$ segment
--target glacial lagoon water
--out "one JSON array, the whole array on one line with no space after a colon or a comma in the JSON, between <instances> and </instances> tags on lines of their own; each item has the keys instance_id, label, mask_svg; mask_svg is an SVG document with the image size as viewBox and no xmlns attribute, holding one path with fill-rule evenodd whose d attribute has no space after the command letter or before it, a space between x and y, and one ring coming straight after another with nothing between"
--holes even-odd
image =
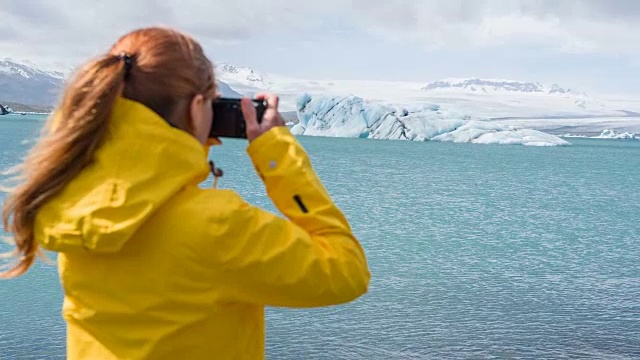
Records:
<instances>
[{"instance_id":1,"label":"glacial lagoon water","mask_svg":"<svg viewBox=\"0 0 640 360\"><path fill-rule=\"evenodd\" d=\"M344 210L366 251L372 273L370 291L360 299L347 305L309 310L268 308L267 312L267 359L372 359L549 358L640 359L640 141L571 139L571 147L537 147L301 137L322 180L339 206ZM60 314L62 297L55 266L40 263L22 278L0 282L0 359L64 359L65 326ZM245 153L245 142L226 140L223 147L212 150L212 156L226 172L219 185L235 189L249 201L275 211ZM41 118L26 116L0 117L0 169L14 165L32 144L42 125Z\"/></svg>"}]
</instances>

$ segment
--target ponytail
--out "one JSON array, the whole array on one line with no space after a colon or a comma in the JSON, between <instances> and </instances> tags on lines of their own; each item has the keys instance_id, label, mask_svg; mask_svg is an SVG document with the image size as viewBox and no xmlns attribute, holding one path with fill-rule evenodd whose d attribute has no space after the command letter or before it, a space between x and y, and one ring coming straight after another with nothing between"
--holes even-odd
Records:
<instances>
[{"instance_id":1,"label":"ponytail","mask_svg":"<svg viewBox=\"0 0 640 360\"><path fill-rule=\"evenodd\" d=\"M26 272L40 253L34 238L34 226L36 215L42 206L59 193L87 166L93 161L97 149L103 144L108 132L110 116L116 99L121 96L145 105L166 119L178 111L181 100L191 98L195 94L204 94L213 98L216 89L212 63L204 54L202 47L191 37L171 29L153 27L134 31L121 37L105 56L87 64L69 84L58 107L46 126L41 140L28 155L18 174L21 184L10 193L2 209L2 222L5 230L14 236L15 250L7 256L17 257L17 262L4 273L0 267L0 278L16 277Z\"/></svg>"},{"instance_id":2,"label":"ponytail","mask_svg":"<svg viewBox=\"0 0 640 360\"><path fill-rule=\"evenodd\" d=\"M88 64L77 75L68 86L57 109L48 121L43 138L29 154L20 169L20 179L25 181L10 193L2 209L2 222L5 230L14 236L15 250L9 254L18 260L5 271L0 273L0 278L13 278L21 275L29 269L40 252L34 238L34 225L37 212L46 202L63 190L68 183L93 161L95 152L103 142L107 134L111 112L117 97L122 94L125 80L131 65L131 58L127 56L117 56L110 54Z\"/></svg>"}]
</instances>

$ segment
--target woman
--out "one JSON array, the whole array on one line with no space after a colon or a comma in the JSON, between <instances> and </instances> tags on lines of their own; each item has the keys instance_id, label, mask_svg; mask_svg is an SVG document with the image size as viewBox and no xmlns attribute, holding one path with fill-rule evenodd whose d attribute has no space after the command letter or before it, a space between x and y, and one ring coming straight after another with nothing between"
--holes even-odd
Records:
<instances>
[{"instance_id":1,"label":"woman","mask_svg":"<svg viewBox=\"0 0 640 360\"><path fill-rule=\"evenodd\" d=\"M369 276L365 255L343 215L331 200L311 166L308 156L284 125L278 110L278 98L271 95L258 96L269 103L260 125L250 101L243 98L242 109L247 123L248 153L271 198L287 220L245 203L234 191L198 188L208 175L207 159L212 112L211 101L217 96L213 68L199 44L186 35L169 29L151 28L134 31L120 39L106 55L86 65L68 87L44 137L29 155L23 167L23 183L11 193L3 207L4 228L14 236L19 260L3 277L17 277L29 269L41 247L58 252L59 273L65 294L63 313L68 325L67 350L70 359L139 359L264 358L264 306L301 307L324 306L352 301L367 291Z\"/></svg>"}]
</instances>

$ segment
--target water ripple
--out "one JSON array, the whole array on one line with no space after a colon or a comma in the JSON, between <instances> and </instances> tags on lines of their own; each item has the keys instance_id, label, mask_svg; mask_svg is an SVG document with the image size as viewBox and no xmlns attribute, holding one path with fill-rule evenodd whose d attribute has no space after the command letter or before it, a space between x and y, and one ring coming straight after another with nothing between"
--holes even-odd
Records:
<instances>
[{"instance_id":1,"label":"water ripple","mask_svg":"<svg viewBox=\"0 0 640 360\"><path fill-rule=\"evenodd\" d=\"M267 309L267 357L271 359L426 359L491 358L538 359L640 359L640 190L640 143L577 139L572 147L544 148L344 139L302 138L315 166L335 201L344 210L367 253L373 276L369 293L351 304L310 310ZM64 358L64 324L60 316L61 296L54 268L39 266L22 279L0 283L0 358ZM224 148L214 150L215 163L226 170L220 186L231 186L251 202L275 211L247 158L243 141L226 141ZM2 166L10 165L28 146L21 143L34 129L0 123Z\"/></svg>"}]
</instances>

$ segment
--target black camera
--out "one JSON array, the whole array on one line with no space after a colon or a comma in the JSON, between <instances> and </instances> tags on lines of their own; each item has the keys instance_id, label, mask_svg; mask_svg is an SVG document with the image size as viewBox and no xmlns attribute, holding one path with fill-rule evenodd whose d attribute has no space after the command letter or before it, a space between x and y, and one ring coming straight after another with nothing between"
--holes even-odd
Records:
<instances>
[{"instance_id":1,"label":"black camera","mask_svg":"<svg viewBox=\"0 0 640 360\"><path fill-rule=\"evenodd\" d=\"M228 98L219 98L214 100L212 104L213 110L213 114L212 125L209 137L247 138L245 121L241 107L240 99ZM252 102L256 110L258 124L261 123L267 105L266 101L253 99Z\"/></svg>"}]
</instances>

